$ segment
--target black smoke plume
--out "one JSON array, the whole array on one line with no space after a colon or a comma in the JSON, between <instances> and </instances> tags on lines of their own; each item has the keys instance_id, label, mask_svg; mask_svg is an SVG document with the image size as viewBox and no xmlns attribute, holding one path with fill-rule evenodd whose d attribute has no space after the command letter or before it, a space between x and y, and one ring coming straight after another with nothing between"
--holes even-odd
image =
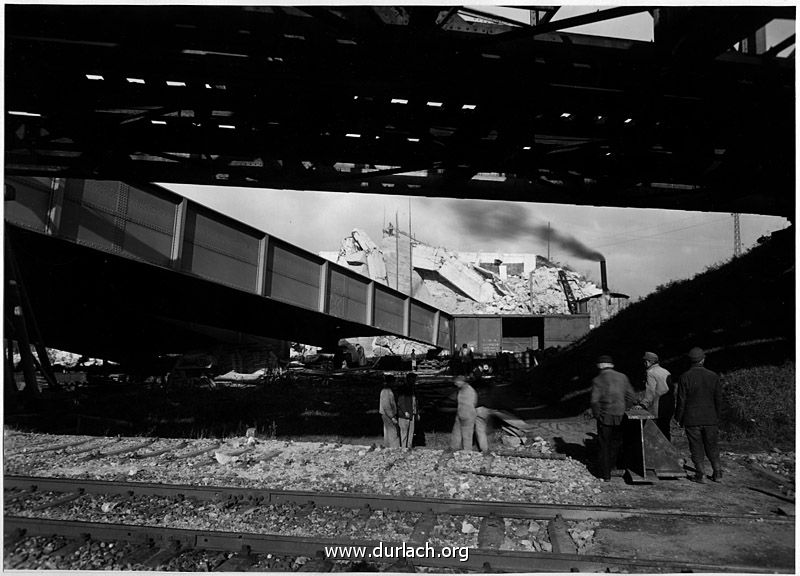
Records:
<instances>
[{"instance_id":1,"label":"black smoke plume","mask_svg":"<svg viewBox=\"0 0 800 576\"><path fill-rule=\"evenodd\" d=\"M459 218L461 226L466 233L484 241L511 240L518 241L530 238L545 242L549 239L551 245L560 248L575 257L595 261L605 260L603 254L587 246L576 238L539 222L534 222L529 218L526 207L509 205L498 206L491 202L479 203L460 201L453 204L455 212Z\"/></svg>"}]
</instances>

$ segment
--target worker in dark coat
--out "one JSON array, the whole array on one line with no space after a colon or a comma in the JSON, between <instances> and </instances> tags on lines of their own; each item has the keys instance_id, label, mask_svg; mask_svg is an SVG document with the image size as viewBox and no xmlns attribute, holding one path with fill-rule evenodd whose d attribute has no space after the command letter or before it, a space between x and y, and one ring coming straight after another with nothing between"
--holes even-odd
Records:
<instances>
[{"instance_id":1,"label":"worker in dark coat","mask_svg":"<svg viewBox=\"0 0 800 576\"><path fill-rule=\"evenodd\" d=\"M598 471L601 479L606 482L610 481L611 469L615 465L619 449L622 442L622 424L625 411L634 403L636 396L627 376L613 369L614 365L611 357L604 355L597 358L597 367L600 372L592 381L592 387L590 404L593 414L597 421L597 431L599 448L598 461Z\"/></svg>"},{"instance_id":2,"label":"worker in dark coat","mask_svg":"<svg viewBox=\"0 0 800 576\"><path fill-rule=\"evenodd\" d=\"M712 480L719 482L723 478L718 443L718 425L721 411L722 397L719 375L703 367L705 355L702 349L695 347L688 352L691 368L680 376L677 393L676 419L685 429L696 474L690 480L700 483L705 483L703 460L705 455L711 463L713 471Z\"/></svg>"}]
</instances>

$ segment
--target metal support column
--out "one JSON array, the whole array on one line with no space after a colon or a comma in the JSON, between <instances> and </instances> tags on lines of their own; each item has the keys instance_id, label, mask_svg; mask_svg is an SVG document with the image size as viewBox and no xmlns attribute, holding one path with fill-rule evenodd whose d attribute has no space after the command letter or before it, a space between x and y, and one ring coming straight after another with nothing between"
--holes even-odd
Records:
<instances>
[{"instance_id":1,"label":"metal support column","mask_svg":"<svg viewBox=\"0 0 800 576\"><path fill-rule=\"evenodd\" d=\"M264 235L259 243L259 247L257 275L257 279L256 283L257 289L257 293L262 296L266 296L267 286L267 263L270 238L269 235Z\"/></svg>"},{"instance_id":2,"label":"metal support column","mask_svg":"<svg viewBox=\"0 0 800 576\"><path fill-rule=\"evenodd\" d=\"M366 313L365 324L369 326L374 326L374 318L375 296L375 282L371 281L367 286L366 305Z\"/></svg>"},{"instance_id":3,"label":"metal support column","mask_svg":"<svg viewBox=\"0 0 800 576\"><path fill-rule=\"evenodd\" d=\"M185 198L177 205L176 209L173 233L173 241L171 251L171 267L176 270L180 270L182 266L182 258L185 233L186 214L189 201Z\"/></svg>"},{"instance_id":4,"label":"metal support column","mask_svg":"<svg viewBox=\"0 0 800 576\"><path fill-rule=\"evenodd\" d=\"M328 294L329 286L329 264L327 260L320 265L319 293L318 306L318 312L327 313Z\"/></svg>"},{"instance_id":5,"label":"metal support column","mask_svg":"<svg viewBox=\"0 0 800 576\"><path fill-rule=\"evenodd\" d=\"M403 302L404 307L403 316L403 327L402 334L406 337L410 335L411 317L411 297L406 297Z\"/></svg>"},{"instance_id":6,"label":"metal support column","mask_svg":"<svg viewBox=\"0 0 800 576\"><path fill-rule=\"evenodd\" d=\"M48 210L45 234L52 236L57 236L59 232L61 223L61 218L63 209L66 180L62 178L53 178L51 181L51 193L50 204Z\"/></svg>"}]
</instances>

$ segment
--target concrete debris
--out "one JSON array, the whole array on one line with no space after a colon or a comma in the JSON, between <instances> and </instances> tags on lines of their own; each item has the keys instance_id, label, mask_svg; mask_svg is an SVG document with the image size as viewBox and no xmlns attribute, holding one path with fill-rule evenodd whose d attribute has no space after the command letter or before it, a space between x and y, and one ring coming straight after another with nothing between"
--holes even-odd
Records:
<instances>
[{"instance_id":1,"label":"concrete debris","mask_svg":"<svg viewBox=\"0 0 800 576\"><path fill-rule=\"evenodd\" d=\"M338 253L321 253L326 257L365 275L452 314L533 314L537 315L569 314L566 298L558 279L560 267L546 259L532 255L513 255L517 258L526 257L526 265L505 266L500 259L495 258L495 266L479 255L481 262L467 260L468 254L461 255L445 248L431 246L404 234L384 236L379 247L363 230L355 229L342 242ZM603 293L599 287L573 271L564 269L574 295L577 300Z\"/></svg>"}]
</instances>

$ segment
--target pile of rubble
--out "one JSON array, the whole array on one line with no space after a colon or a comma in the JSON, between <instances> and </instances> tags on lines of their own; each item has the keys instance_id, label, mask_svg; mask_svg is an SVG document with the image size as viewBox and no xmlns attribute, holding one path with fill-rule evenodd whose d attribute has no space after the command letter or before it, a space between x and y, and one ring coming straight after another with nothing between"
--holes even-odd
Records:
<instances>
[{"instance_id":1,"label":"pile of rubble","mask_svg":"<svg viewBox=\"0 0 800 576\"><path fill-rule=\"evenodd\" d=\"M477 264L460 258L459 254L446 248L430 246L416 239L405 236L386 236L379 247L363 230L355 229L343 240L337 255L322 253L327 257L376 281L399 289L407 293L410 279L411 296L452 314L568 314L569 310L564 292L559 281L559 271L564 271L576 300L603 292L600 288L582 276L570 270L561 268L542 258L536 258L541 264L528 275L500 275Z\"/></svg>"}]
</instances>

